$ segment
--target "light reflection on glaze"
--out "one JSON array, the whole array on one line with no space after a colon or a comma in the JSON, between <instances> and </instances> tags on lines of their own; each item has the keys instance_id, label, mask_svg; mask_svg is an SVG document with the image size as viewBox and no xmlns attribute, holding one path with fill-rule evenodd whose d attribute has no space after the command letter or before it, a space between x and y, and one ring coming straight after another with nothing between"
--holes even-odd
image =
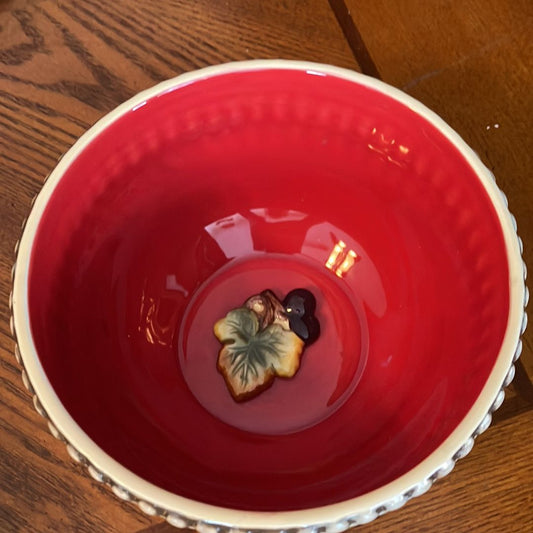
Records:
<instances>
[{"instance_id":1,"label":"light reflection on glaze","mask_svg":"<svg viewBox=\"0 0 533 533\"><path fill-rule=\"evenodd\" d=\"M332 271L340 278L341 278L352 268L359 257L353 249L346 250L346 244L341 240L335 244L332 251L325 264L326 268Z\"/></svg>"},{"instance_id":2,"label":"light reflection on glaze","mask_svg":"<svg viewBox=\"0 0 533 533\"><path fill-rule=\"evenodd\" d=\"M214 239L227 259L243 256L254 252L254 246L253 237L251 231L250 221L238 212L223 219L218 220L208 225L203 229Z\"/></svg>"},{"instance_id":3,"label":"light reflection on glaze","mask_svg":"<svg viewBox=\"0 0 533 533\"><path fill-rule=\"evenodd\" d=\"M408 162L407 156L411 151L409 147L399 142L397 142L395 138L388 139L383 132L374 127L371 131L371 141L367 143L367 147L372 151L378 154L386 161L395 165L401 168L404 168Z\"/></svg>"}]
</instances>

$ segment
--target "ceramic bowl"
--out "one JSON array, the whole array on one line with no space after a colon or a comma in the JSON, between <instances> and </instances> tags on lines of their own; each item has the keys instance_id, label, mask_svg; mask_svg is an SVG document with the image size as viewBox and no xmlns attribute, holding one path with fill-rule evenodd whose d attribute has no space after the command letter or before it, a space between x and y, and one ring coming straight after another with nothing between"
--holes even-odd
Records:
<instances>
[{"instance_id":1,"label":"ceramic bowl","mask_svg":"<svg viewBox=\"0 0 533 533\"><path fill-rule=\"evenodd\" d=\"M62 158L35 201L20 242L14 278L13 320L26 383L55 435L65 441L71 454L122 498L135 501L147 513L161 515L172 524L202 531L307 529L338 532L402 506L408 499L424 492L471 449L475 437L487 428L513 374L513 361L520 353L526 295L520 242L512 216L489 171L451 128L427 108L398 90L357 73L328 66L299 62L261 61L223 65L180 76L136 96L99 121ZM292 379L276 379L270 388L248 402L234 401L216 364L220 348L212 325L251 296L269 288L281 297L296 287L314 294L321 335L302 355L298 372Z\"/></svg>"}]
</instances>

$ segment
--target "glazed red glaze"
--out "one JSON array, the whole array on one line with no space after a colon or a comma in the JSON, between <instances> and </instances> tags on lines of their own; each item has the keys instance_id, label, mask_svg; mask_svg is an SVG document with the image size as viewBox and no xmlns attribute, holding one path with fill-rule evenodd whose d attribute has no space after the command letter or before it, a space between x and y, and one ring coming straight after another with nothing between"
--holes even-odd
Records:
<instances>
[{"instance_id":1,"label":"glazed red glaze","mask_svg":"<svg viewBox=\"0 0 533 533\"><path fill-rule=\"evenodd\" d=\"M328 504L363 494L402 475L434 451L462 420L484 385L501 346L509 305L508 270L502 232L486 192L461 154L437 129L407 107L376 91L342 79L300 71L274 70L221 75L188 84L160 95L124 114L90 143L63 175L41 220L32 254L29 288L31 326L40 359L57 394L73 418L104 451L143 478L177 494L216 505L255 510L301 509ZM220 346L212 332L213 322L260 290L272 289L280 298L297 286L315 293L322 334L303 354L301 368L292 380L277 379L272 388L248 403L234 404L215 365Z\"/></svg>"}]
</instances>

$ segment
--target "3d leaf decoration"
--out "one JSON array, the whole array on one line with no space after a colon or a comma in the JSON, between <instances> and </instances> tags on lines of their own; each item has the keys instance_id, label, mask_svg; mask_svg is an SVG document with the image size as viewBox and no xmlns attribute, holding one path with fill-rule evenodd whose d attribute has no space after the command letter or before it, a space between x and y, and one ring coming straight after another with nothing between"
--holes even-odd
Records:
<instances>
[{"instance_id":1,"label":"3d leaf decoration","mask_svg":"<svg viewBox=\"0 0 533 533\"><path fill-rule=\"evenodd\" d=\"M280 323L272 322L261 329L260 319L256 312L246 306L232 310L214 325L215 335L223 345L219 353L217 367L222 374L233 397L237 401L243 401L255 396L270 386L275 376L286 377L292 377L299 368L301 354L304 347L304 341L293 332L283 327Z\"/></svg>"}]
</instances>

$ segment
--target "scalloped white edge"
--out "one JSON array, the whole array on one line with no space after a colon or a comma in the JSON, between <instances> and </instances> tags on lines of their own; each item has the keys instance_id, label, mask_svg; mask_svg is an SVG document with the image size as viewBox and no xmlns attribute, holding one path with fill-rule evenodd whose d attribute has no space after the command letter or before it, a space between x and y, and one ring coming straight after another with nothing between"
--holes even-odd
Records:
<instances>
[{"instance_id":1,"label":"scalloped white edge","mask_svg":"<svg viewBox=\"0 0 533 533\"><path fill-rule=\"evenodd\" d=\"M507 208L507 200L496 184L492 174L456 132L437 115L419 102L401 91L380 81L350 70L315 63L283 60L256 60L222 64L181 75L138 94L99 120L69 149L51 173L36 198L28 218L22 226L22 237L15 250L16 258L13 270L13 290L10 302L12 309L11 328L16 344L16 358L23 365L22 376L25 385L34 396L34 404L39 413L46 417L52 434L66 443L70 456L86 465L92 478L109 485L119 498L136 502L146 514L163 516L173 526L195 528L202 533L278 530L305 531L309 533L339 533L353 526L366 523L387 512L401 507L411 498L425 493L436 480L448 474L453 468L456 461L469 453L476 437L490 426L493 411L500 406L504 398L503 388L509 384L514 375L513 362L519 357L522 345L520 339L527 322L525 311L528 295L525 284L526 268L521 256L522 244L517 234L516 221ZM495 208L503 231L509 267L510 311L504 339L494 367L476 402L455 430L433 453L411 470L387 485L355 498L318 508L285 512L251 512L218 507L187 499L157 487L125 468L99 448L75 422L57 397L40 363L32 337L29 320L27 284L32 242L47 202L65 171L92 139L113 122L136 106L155 96L202 79L234 72L256 71L264 69L294 69L321 76L334 76L357 83L383 93L408 107L439 129L460 152L479 177Z\"/></svg>"}]
</instances>

